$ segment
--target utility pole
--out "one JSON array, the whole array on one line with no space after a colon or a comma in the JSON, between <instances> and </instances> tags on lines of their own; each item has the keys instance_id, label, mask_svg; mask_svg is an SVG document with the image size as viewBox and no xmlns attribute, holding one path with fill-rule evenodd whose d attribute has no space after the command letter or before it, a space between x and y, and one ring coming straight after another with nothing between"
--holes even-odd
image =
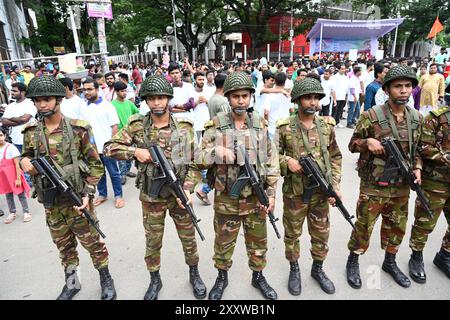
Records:
<instances>
[{"instance_id":1,"label":"utility pole","mask_svg":"<svg viewBox=\"0 0 450 320\"><path fill-rule=\"evenodd\" d=\"M79 41L78 34L77 30L74 16L73 11L72 5L69 5L68 7L68 11L69 13L71 26L73 33L74 40L76 51L77 54L81 54L81 50Z\"/></svg>"},{"instance_id":2,"label":"utility pole","mask_svg":"<svg viewBox=\"0 0 450 320\"><path fill-rule=\"evenodd\" d=\"M294 48L293 35L294 35L293 28L293 6L291 6L291 14L290 31L290 61L293 61L294 52Z\"/></svg>"},{"instance_id":3,"label":"utility pole","mask_svg":"<svg viewBox=\"0 0 450 320\"><path fill-rule=\"evenodd\" d=\"M179 60L178 45L177 34L177 30L175 14L175 9L174 0L172 0L172 11L173 21L174 35L175 49L175 53L176 61L178 64Z\"/></svg>"},{"instance_id":4,"label":"utility pole","mask_svg":"<svg viewBox=\"0 0 450 320\"><path fill-rule=\"evenodd\" d=\"M280 18L279 29L279 40L278 61L281 61L281 33L282 27L283 17Z\"/></svg>"},{"instance_id":5,"label":"utility pole","mask_svg":"<svg viewBox=\"0 0 450 320\"><path fill-rule=\"evenodd\" d=\"M104 72L109 72L109 67L107 63L107 47L105 27L105 22L103 17L99 18L96 18L97 22L98 38L99 46L99 50L101 54L101 58L102 68ZM67 2L73 2L90 4L108 4L112 5L112 0L61 0ZM70 18L71 18L71 23L74 27L74 20L72 24L73 16L73 12ZM71 13L71 9L69 9L69 16ZM77 54L79 49L77 48ZM76 33L76 28L75 31ZM74 35L75 37L75 32Z\"/></svg>"}]
</instances>

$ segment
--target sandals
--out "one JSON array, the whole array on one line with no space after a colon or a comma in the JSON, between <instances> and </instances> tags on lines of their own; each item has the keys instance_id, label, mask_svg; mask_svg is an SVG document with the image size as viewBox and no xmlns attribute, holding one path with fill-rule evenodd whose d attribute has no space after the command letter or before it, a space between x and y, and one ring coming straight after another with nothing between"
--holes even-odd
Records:
<instances>
[{"instance_id":1,"label":"sandals","mask_svg":"<svg viewBox=\"0 0 450 320\"><path fill-rule=\"evenodd\" d=\"M115 201L115 207L119 209L124 207L125 203L124 199L122 198L117 198Z\"/></svg>"},{"instance_id":2,"label":"sandals","mask_svg":"<svg viewBox=\"0 0 450 320\"><path fill-rule=\"evenodd\" d=\"M23 222L30 222L32 220L32 216L31 214L27 212L28 213L24 213Z\"/></svg>"},{"instance_id":3,"label":"sandals","mask_svg":"<svg viewBox=\"0 0 450 320\"><path fill-rule=\"evenodd\" d=\"M10 213L4 221L5 224L9 224L13 222L16 218L18 216L14 213Z\"/></svg>"},{"instance_id":4,"label":"sandals","mask_svg":"<svg viewBox=\"0 0 450 320\"><path fill-rule=\"evenodd\" d=\"M94 206L96 207L107 201L107 198L105 198L100 196L98 197L94 200Z\"/></svg>"},{"instance_id":5,"label":"sandals","mask_svg":"<svg viewBox=\"0 0 450 320\"><path fill-rule=\"evenodd\" d=\"M197 197L201 200L204 205L209 205L211 204L209 200L207 195L203 195L198 191L196 191L196 193Z\"/></svg>"}]
</instances>

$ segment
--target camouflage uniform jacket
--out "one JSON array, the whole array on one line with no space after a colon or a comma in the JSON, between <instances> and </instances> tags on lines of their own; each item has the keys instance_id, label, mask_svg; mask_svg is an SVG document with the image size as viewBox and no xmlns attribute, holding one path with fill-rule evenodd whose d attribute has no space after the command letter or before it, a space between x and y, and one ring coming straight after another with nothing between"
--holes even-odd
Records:
<instances>
[{"instance_id":1,"label":"camouflage uniform jacket","mask_svg":"<svg viewBox=\"0 0 450 320\"><path fill-rule=\"evenodd\" d=\"M277 154L273 145L268 138L266 121L260 117L255 113L250 117L248 115L246 121L243 127L238 129L234 128L234 121L231 113L221 113L205 124L205 133L202 140L202 147L200 153L198 165L200 169L208 169L208 182L210 186L216 189L216 197L224 196L227 197L240 172L240 166L244 163L242 155L236 152L236 146L244 144L249 156L250 162L256 166L256 170L260 175L269 197L275 196L275 190L277 181L279 177L279 166ZM227 164L224 159L220 159L216 156L215 149L218 146L222 146L232 150L237 154L237 158L233 164ZM241 192L241 198L247 198L254 194L250 185L246 185Z\"/></svg>"},{"instance_id":2,"label":"camouflage uniform jacket","mask_svg":"<svg viewBox=\"0 0 450 320\"><path fill-rule=\"evenodd\" d=\"M425 118L422 130L420 153L423 160L423 176L432 180L446 183L450 183L450 159L446 158L450 156L450 107L444 107L437 110L431 111Z\"/></svg>"},{"instance_id":3,"label":"camouflage uniform jacket","mask_svg":"<svg viewBox=\"0 0 450 320\"><path fill-rule=\"evenodd\" d=\"M319 130L320 130L326 143L326 147L330 159L331 171L331 182L335 190L338 192L341 178L342 155L340 150L336 141L335 126L335 120L331 117L323 117L315 116L315 123L319 123L319 126L314 125L312 129L306 130L300 122L298 115L292 115L291 117L277 121L278 145L281 174L284 178L283 189L283 195L290 197L303 195L304 188L308 183L303 174L294 173L289 170L287 162L290 158L299 159L304 156L308 156L302 136L301 129L306 133L313 157L316 161L325 177L327 176L327 171L322 148L320 141Z\"/></svg>"},{"instance_id":4,"label":"camouflage uniform jacket","mask_svg":"<svg viewBox=\"0 0 450 320\"><path fill-rule=\"evenodd\" d=\"M386 186L379 186L376 179L382 177L386 161L386 156L375 156L368 150L367 139L371 137L380 141L384 138L390 137L394 137L393 130L389 124L386 128L382 128L381 124L373 108L380 108L388 120L393 113L388 103L382 106L376 106L362 113L357 123L352 137L349 144L349 150L353 153L360 153L358 164L358 170L361 180L360 191L370 195L384 197L401 197L409 195L409 185L405 183L401 177L397 177L396 181ZM397 143L404 155L412 164L413 169L422 169L422 162L419 152L415 152L413 159L411 160L410 143L408 127L412 128L416 125L416 130L411 130L412 134L412 141L411 143L414 147L419 145L423 119L417 110L405 106L405 115L400 122L393 116L398 133L400 142ZM417 123L408 123L406 116L408 112L412 113L416 113Z\"/></svg>"},{"instance_id":5,"label":"camouflage uniform jacket","mask_svg":"<svg viewBox=\"0 0 450 320\"><path fill-rule=\"evenodd\" d=\"M104 167L96 147L92 130L88 122L81 120L67 118L63 116L60 125L50 133L47 128L43 125L42 130L38 144L36 146L36 138L40 125L38 120L26 126L23 131L24 139L22 157L34 158L36 149L39 156L47 155L46 149L42 139L46 139L50 153L49 156L63 169L72 164L71 152L77 157L80 169L80 173L84 186L83 193L95 193L95 186L104 173ZM73 135L73 141L68 141L68 135L64 128L64 122L68 119L72 129ZM71 143L76 151L75 153L71 147ZM89 178L89 183L86 179Z\"/></svg>"},{"instance_id":6,"label":"camouflage uniform jacket","mask_svg":"<svg viewBox=\"0 0 450 320\"><path fill-rule=\"evenodd\" d=\"M150 114L145 116L137 114L130 117L127 125L115 135L104 146L104 155L120 160L133 160L136 148L148 149L144 137L145 132L147 132L149 144L157 143L162 148L167 159L172 161L175 171L177 177L184 183L183 189L193 192L196 166L193 161L194 157L195 139L193 125L190 119L170 117L169 125L161 128L158 128L152 124ZM140 197L140 201L151 202L163 202L172 194L166 185L164 186L159 198L151 198L144 190L148 183L147 178L153 178L154 168L153 162L146 164L138 162L138 176L136 179L136 187L141 190Z\"/></svg>"}]
</instances>

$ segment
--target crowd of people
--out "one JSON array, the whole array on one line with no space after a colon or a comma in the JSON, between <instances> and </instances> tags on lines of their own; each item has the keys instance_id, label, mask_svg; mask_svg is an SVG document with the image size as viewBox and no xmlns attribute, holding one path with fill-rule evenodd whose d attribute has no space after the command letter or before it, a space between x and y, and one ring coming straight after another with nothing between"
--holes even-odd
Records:
<instances>
[{"instance_id":1,"label":"crowd of people","mask_svg":"<svg viewBox=\"0 0 450 320\"><path fill-rule=\"evenodd\" d=\"M209 193L215 189L215 265L219 273L209 299L220 299L228 283L226 271L231 267L231 257L243 214L228 193L233 176L218 164L206 161L213 156L233 158L224 148L212 147L219 131L230 129L238 132L256 128L259 134L267 135L267 143L279 146L280 162L276 164L284 175L283 191L286 256L291 266L288 288L292 295L300 295L299 250L297 241L301 233L301 225L307 216L311 228L313 264L311 273L325 293L334 294L334 286L321 267L328 250L329 206L337 202L318 194L312 195L313 208L306 204L303 196L302 168L294 157L300 149L317 158L330 184L339 189L342 156L336 142L335 128L355 130L350 145L351 151L361 153L358 169L362 180L366 179L364 163L370 162L368 153L383 154L375 122L384 130L385 123L389 123L393 135L399 138L403 151L414 158L412 145L418 143L424 117L450 103L449 57L444 50L435 59L389 59L378 61L361 56L355 62L330 54L297 59L288 63L268 61L264 58L250 62L191 64L186 57L182 63L160 64L156 61L144 68L143 64L111 64L109 72L103 74L96 65L89 65L87 77L78 80L41 64L34 77L28 67L21 71L12 67L7 80L10 104L2 107L0 142L0 171L5 179L0 179L0 193L6 195L9 213L4 222L10 225L17 217L14 195L18 195L23 209L23 222L31 221L27 200L31 187L39 194L43 181L29 179L34 167L28 161L44 147L44 153L53 154L54 159L66 164L66 151L79 142L81 155L91 168L92 185L96 184L98 193L92 203L96 207L108 200L107 175L112 181L115 208L124 208L125 202L122 187L129 178L137 178L136 185L140 188L147 242L146 263L151 275L151 282L145 298L156 299L162 284L158 271L165 211L169 210L176 224L190 270L190 280L197 298L206 297L206 288L197 270L198 258L194 230L174 202L165 198L155 203L146 198L144 183L150 159L145 146L150 137L171 153L169 140L187 139L201 151L197 170L184 168L185 189L195 193L204 205L210 205ZM383 220L382 237L387 251L383 267L400 286L409 287L409 279L396 267L395 256L405 231L409 188L401 179L384 194L386 202L378 205L399 215L399 221ZM257 205L250 192L244 200L249 220L243 221L250 267L253 271L252 283L268 299L276 299L277 295L262 275L267 247L265 221L255 214ZM353 288L361 287L357 257L367 250L371 230L380 212L372 210L379 186L362 187L358 207L358 221L349 241L350 254L347 265L347 279ZM97 236L86 241L81 228L72 231L89 251L98 252L93 261L100 274L103 299L116 298L115 288L107 267L108 252ZM266 175L267 195L270 199L266 212L273 208L278 173L270 170L272 165L263 161L262 166L270 172ZM426 281L418 252L412 259L410 271L417 282ZM442 270L448 274L450 266L450 254L447 240L438 259ZM56 244L60 250L61 231L56 226L62 221L50 221L49 225ZM416 232L419 236L412 245L414 253L423 250L421 234L423 227L419 220ZM60 297L70 299L78 292L64 286ZM65 212L67 204L59 203L47 214ZM374 173L378 173L386 165L373 162ZM77 137L67 140L66 129ZM245 115L250 111L253 115L251 125ZM138 168L138 176L132 171L134 163ZM64 261L66 267L79 261ZM418 159L413 170L421 170ZM310 214L317 215L317 221L312 221ZM75 221L78 216L67 213ZM270 151L265 155L273 161ZM449 155L442 163L450 162Z\"/></svg>"},{"instance_id":2,"label":"crowd of people","mask_svg":"<svg viewBox=\"0 0 450 320\"><path fill-rule=\"evenodd\" d=\"M110 60L110 71L102 74L100 64L91 59L87 62L87 79L72 79L59 70L58 65L50 62L40 63L35 73L28 64L21 71L18 66L8 67L5 82L8 92L9 105L3 104L0 108L4 128L9 128L9 136L15 146L21 151L23 136L21 132L26 124L35 120L36 110L31 101L25 97L27 86L34 76L50 75L60 80L66 89L66 96L61 105L62 113L71 118L88 120L100 144L126 125L129 117L138 113L144 115L150 110L145 102L141 102L139 92L142 82L151 75L163 75L174 88L175 96L169 103L175 116L187 117L193 121L199 139L206 123L219 112L229 111L228 101L223 94L223 85L228 74L238 71L244 71L250 76L255 88L255 95L251 107L268 121L269 135L273 139L277 121L295 113L297 106L289 100L294 82L310 76L320 81L326 95L320 102L320 116L333 116L338 128L354 128L361 111L366 111L376 105L384 104L389 98L382 88L384 76L395 65L410 66L417 75L419 82L408 102L409 106L418 110L424 115L442 105L450 105L450 93L444 93L450 82L450 56L443 47L435 59L423 58L405 58L380 60L368 59L362 53L356 61L349 60L347 55L328 53L321 58L316 54L311 57L300 57L292 62L268 61L264 58L250 62L212 63L189 63L188 57L179 63L161 64L156 58L151 64L137 63L115 63ZM121 185L125 185L127 177L134 177L131 161L120 161L116 163L105 157L104 162L112 181L117 207L124 206ZM210 203L207 195L211 189L205 184L195 193L205 203ZM103 203L107 199L106 181L102 181L97 204ZM85 88L84 83L93 83L95 93L90 95L91 88ZM109 109L109 113L95 114L95 108L91 105L94 101L101 113ZM27 181L30 186L32 182L27 175Z\"/></svg>"}]
</instances>

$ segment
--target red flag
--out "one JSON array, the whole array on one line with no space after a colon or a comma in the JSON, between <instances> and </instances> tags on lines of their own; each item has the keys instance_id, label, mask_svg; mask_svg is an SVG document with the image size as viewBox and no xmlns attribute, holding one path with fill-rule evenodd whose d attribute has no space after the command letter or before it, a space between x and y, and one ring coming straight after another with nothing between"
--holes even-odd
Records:
<instances>
[{"instance_id":1,"label":"red flag","mask_svg":"<svg viewBox=\"0 0 450 320\"><path fill-rule=\"evenodd\" d=\"M428 33L427 39L431 39L435 37L440 32L444 30L444 28L440 21L439 22L439 17L436 17L436 19L431 29L429 35Z\"/></svg>"}]
</instances>

